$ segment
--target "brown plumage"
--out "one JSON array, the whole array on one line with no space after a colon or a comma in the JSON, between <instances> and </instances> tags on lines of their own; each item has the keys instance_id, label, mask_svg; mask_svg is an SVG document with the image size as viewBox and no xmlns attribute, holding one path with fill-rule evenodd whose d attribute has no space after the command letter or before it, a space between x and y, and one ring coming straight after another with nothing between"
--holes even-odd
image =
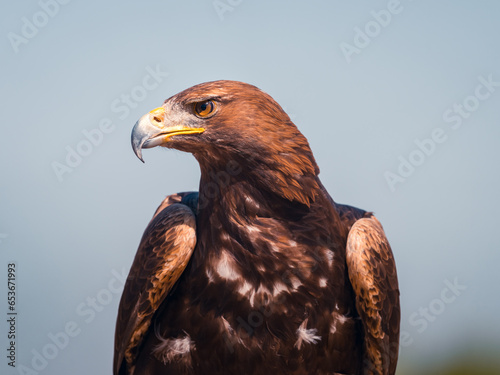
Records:
<instances>
[{"instance_id":1,"label":"brown plumage","mask_svg":"<svg viewBox=\"0 0 500 375\"><path fill-rule=\"evenodd\" d=\"M398 283L393 255L380 223L372 214L356 208L334 203L318 179L319 171L307 141L277 103L268 95L251 85L232 81L216 81L195 86L166 100L163 106L142 117L134 127L132 143L135 152L142 161L141 149L159 146L191 152L200 163L201 177L199 192L169 195L155 213L143 236L120 302L115 339L114 374L394 374L398 355L400 309Z\"/></svg>"}]
</instances>

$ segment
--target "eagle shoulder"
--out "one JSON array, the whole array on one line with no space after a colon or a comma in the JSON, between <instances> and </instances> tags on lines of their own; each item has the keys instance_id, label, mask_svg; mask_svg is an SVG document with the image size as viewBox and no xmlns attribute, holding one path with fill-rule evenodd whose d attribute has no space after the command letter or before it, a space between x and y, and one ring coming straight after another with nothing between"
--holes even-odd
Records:
<instances>
[{"instance_id":1,"label":"eagle shoulder","mask_svg":"<svg viewBox=\"0 0 500 375\"><path fill-rule=\"evenodd\" d=\"M399 345L399 329L400 317L399 290L395 262L391 248L380 223L375 217L370 215L356 221L350 229L347 240L346 257L349 278L356 296L356 307L363 323L364 335L364 374L384 375L389 374L394 374L397 361Z\"/></svg>"},{"instance_id":2,"label":"eagle shoulder","mask_svg":"<svg viewBox=\"0 0 500 375\"><path fill-rule=\"evenodd\" d=\"M145 336L150 327L153 316L185 269L196 245L196 213L197 193L178 193L165 198L154 214L143 235L125 285L119 307L115 336L114 375L133 374L135 359Z\"/></svg>"}]
</instances>

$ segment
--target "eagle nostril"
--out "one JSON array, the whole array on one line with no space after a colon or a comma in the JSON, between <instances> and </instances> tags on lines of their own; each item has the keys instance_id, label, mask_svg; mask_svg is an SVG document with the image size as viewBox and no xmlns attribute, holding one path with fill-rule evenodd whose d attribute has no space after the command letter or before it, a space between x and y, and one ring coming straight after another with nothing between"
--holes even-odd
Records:
<instances>
[{"instance_id":1,"label":"eagle nostril","mask_svg":"<svg viewBox=\"0 0 500 375\"><path fill-rule=\"evenodd\" d=\"M149 112L151 123L160 128L163 128L164 124L165 116L165 112L164 108L160 107L153 110Z\"/></svg>"}]
</instances>

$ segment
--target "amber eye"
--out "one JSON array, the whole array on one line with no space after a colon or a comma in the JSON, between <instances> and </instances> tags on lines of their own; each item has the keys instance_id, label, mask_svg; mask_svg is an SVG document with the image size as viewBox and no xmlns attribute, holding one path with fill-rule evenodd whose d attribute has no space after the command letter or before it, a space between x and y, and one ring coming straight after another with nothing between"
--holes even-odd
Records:
<instances>
[{"instance_id":1,"label":"amber eye","mask_svg":"<svg viewBox=\"0 0 500 375\"><path fill-rule=\"evenodd\" d=\"M205 118L211 115L215 112L216 108L216 106L215 102L211 100L206 100L208 101L199 102L194 104L194 113L198 116L204 118Z\"/></svg>"}]
</instances>

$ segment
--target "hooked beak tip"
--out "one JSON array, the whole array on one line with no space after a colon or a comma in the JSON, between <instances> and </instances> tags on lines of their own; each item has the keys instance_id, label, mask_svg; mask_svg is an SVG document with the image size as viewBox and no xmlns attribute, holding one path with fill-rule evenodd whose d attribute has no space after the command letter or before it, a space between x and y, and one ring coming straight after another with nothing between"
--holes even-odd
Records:
<instances>
[{"instance_id":1,"label":"hooked beak tip","mask_svg":"<svg viewBox=\"0 0 500 375\"><path fill-rule=\"evenodd\" d=\"M142 132L138 131L139 125L139 121L135 124L131 137L131 144L134 152L138 159L142 161L144 164L144 161L142 155L142 147L146 139L141 133Z\"/></svg>"},{"instance_id":2,"label":"hooked beak tip","mask_svg":"<svg viewBox=\"0 0 500 375\"><path fill-rule=\"evenodd\" d=\"M140 145L138 148L134 146L133 145L134 152L137 157L141 162L145 163L144 159L143 159L141 147Z\"/></svg>"}]
</instances>

